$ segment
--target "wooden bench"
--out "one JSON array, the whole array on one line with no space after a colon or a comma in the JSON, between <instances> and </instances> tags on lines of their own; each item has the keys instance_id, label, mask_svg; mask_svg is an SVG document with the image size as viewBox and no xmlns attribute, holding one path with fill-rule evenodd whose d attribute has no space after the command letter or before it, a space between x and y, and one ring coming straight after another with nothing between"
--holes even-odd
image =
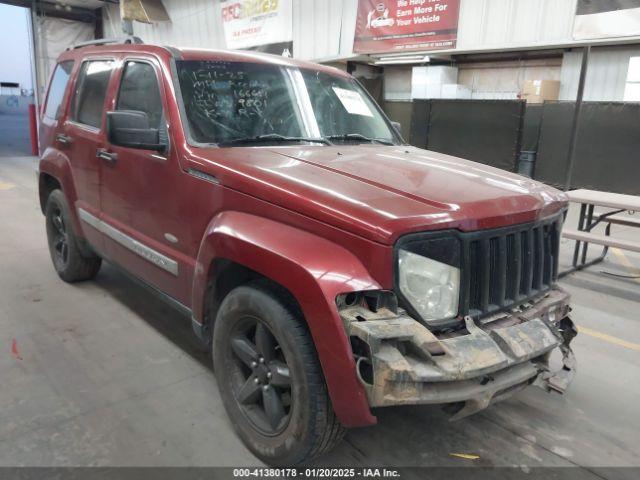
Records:
<instances>
[{"instance_id":1,"label":"wooden bench","mask_svg":"<svg viewBox=\"0 0 640 480\"><path fill-rule=\"evenodd\" d=\"M578 230L563 229L563 237L576 242L572 266L567 270L561 272L560 277L602 261L605 257L610 247L623 249L640 253L640 242L620 239L611 238L611 226L615 224L629 227L640 228L640 215L634 216L623 212L640 212L640 197L636 196L581 189L568 192L570 202L581 204ZM590 261L586 260L589 243L604 246L601 255ZM595 234L590 231L601 223L606 223L604 235ZM594 215L595 206L606 208L610 210Z\"/></svg>"}]
</instances>

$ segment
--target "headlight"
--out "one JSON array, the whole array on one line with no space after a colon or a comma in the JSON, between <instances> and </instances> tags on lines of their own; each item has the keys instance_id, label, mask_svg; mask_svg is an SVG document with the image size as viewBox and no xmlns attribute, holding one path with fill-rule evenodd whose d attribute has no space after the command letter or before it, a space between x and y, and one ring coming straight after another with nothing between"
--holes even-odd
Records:
<instances>
[{"instance_id":1,"label":"headlight","mask_svg":"<svg viewBox=\"0 0 640 480\"><path fill-rule=\"evenodd\" d=\"M399 249L399 288L406 299L425 321L442 320L449 319L456 316L458 309L460 278L460 269L402 249Z\"/></svg>"}]
</instances>

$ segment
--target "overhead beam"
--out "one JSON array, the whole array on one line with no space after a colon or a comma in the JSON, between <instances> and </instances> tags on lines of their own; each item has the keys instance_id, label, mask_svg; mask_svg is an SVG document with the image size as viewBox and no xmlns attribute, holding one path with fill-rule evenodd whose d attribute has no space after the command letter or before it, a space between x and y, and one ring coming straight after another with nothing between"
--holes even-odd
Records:
<instances>
[{"instance_id":1,"label":"overhead beam","mask_svg":"<svg viewBox=\"0 0 640 480\"><path fill-rule=\"evenodd\" d=\"M75 7L64 8L60 8L60 6L47 1L37 0L36 5L37 15L45 15L49 17L61 18L88 23L94 23L96 16L95 11L91 9ZM27 8L32 8L32 0L0 0L0 3L2 3Z\"/></svg>"}]
</instances>

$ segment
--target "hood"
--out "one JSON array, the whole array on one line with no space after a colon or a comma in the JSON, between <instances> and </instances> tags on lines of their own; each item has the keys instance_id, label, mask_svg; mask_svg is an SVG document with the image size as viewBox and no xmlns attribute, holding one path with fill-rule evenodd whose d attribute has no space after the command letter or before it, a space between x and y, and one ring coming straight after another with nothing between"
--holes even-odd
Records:
<instances>
[{"instance_id":1,"label":"hood","mask_svg":"<svg viewBox=\"0 0 640 480\"><path fill-rule=\"evenodd\" d=\"M454 228L465 231L493 228L532 221L555 213L566 205L566 197L562 192L530 179L495 168L450 156L413 147L372 145L346 146L296 146L193 149L193 160L203 169L214 175L226 186L380 243L391 244L402 234L419 231Z\"/></svg>"}]
</instances>

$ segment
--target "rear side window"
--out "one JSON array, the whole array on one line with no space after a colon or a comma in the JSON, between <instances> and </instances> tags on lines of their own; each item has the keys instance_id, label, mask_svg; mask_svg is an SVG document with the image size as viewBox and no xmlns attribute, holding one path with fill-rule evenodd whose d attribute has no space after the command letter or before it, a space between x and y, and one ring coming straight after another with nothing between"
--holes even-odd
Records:
<instances>
[{"instance_id":1,"label":"rear side window","mask_svg":"<svg viewBox=\"0 0 640 480\"><path fill-rule=\"evenodd\" d=\"M58 64L56 68L50 83L46 106L44 114L49 119L57 120L61 115L62 111L61 106L64 95L70 76L73 66L73 61L66 61Z\"/></svg>"},{"instance_id":2,"label":"rear side window","mask_svg":"<svg viewBox=\"0 0 640 480\"><path fill-rule=\"evenodd\" d=\"M113 65L112 61L101 61L86 61L82 66L78 78L75 95L73 113L72 118L79 123L99 128L102 122L102 118L106 93Z\"/></svg>"},{"instance_id":3,"label":"rear side window","mask_svg":"<svg viewBox=\"0 0 640 480\"><path fill-rule=\"evenodd\" d=\"M163 116L161 98L157 78L154 69L150 64L144 62L130 61L126 63L119 91L116 110L131 110L144 112L148 115L149 123L149 127L154 128L161 129L161 125Z\"/></svg>"}]
</instances>

